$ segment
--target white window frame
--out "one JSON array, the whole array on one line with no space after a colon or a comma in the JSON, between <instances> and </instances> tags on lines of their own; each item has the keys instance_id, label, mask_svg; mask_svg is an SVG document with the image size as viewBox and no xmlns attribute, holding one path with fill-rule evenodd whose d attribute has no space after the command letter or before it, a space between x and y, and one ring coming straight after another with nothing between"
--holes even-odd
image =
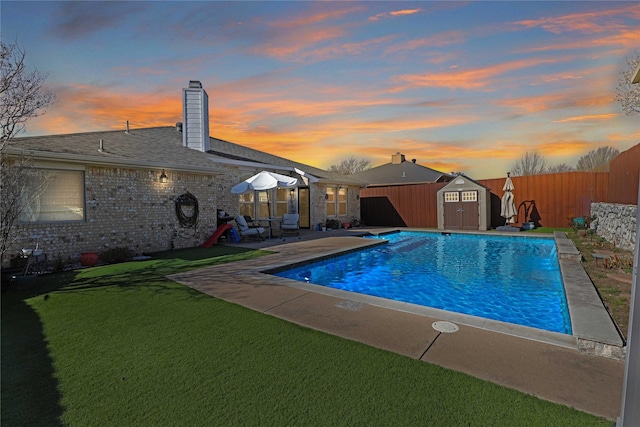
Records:
<instances>
[{"instance_id":1,"label":"white window frame","mask_svg":"<svg viewBox=\"0 0 640 427\"><path fill-rule=\"evenodd\" d=\"M27 170L27 179L21 196L22 210L20 214L19 221L23 223L65 223L82 222L86 221L85 174L83 169L73 168L60 168L34 167Z\"/></svg>"},{"instance_id":2,"label":"white window frame","mask_svg":"<svg viewBox=\"0 0 640 427\"><path fill-rule=\"evenodd\" d=\"M455 191L457 192L445 192L444 195L445 196L444 199L445 203L454 203L459 202L459 192Z\"/></svg>"},{"instance_id":3,"label":"white window frame","mask_svg":"<svg viewBox=\"0 0 640 427\"><path fill-rule=\"evenodd\" d=\"M342 216L343 217L348 215L348 188L339 186L335 187L327 187L326 190L326 209L325 209L327 217L333 218Z\"/></svg>"},{"instance_id":4,"label":"white window frame","mask_svg":"<svg viewBox=\"0 0 640 427\"><path fill-rule=\"evenodd\" d=\"M477 202L478 200L478 192L476 191L463 191L462 194L462 201L465 202Z\"/></svg>"}]
</instances>

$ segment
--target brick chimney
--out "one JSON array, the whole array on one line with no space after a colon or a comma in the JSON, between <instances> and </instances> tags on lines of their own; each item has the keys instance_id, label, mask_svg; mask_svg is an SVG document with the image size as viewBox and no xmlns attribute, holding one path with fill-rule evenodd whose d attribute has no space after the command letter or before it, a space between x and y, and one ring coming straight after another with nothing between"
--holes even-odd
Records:
<instances>
[{"instance_id":1,"label":"brick chimney","mask_svg":"<svg viewBox=\"0 0 640 427\"><path fill-rule=\"evenodd\" d=\"M200 81L189 81L189 87L183 89L183 123L182 127L183 139L183 145L189 148L204 152L208 151L210 147L209 132L208 96Z\"/></svg>"},{"instance_id":2,"label":"brick chimney","mask_svg":"<svg viewBox=\"0 0 640 427\"><path fill-rule=\"evenodd\" d=\"M399 152L396 152L398 153L392 155L392 164L400 164L404 162L405 160L405 156Z\"/></svg>"}]
</instances>

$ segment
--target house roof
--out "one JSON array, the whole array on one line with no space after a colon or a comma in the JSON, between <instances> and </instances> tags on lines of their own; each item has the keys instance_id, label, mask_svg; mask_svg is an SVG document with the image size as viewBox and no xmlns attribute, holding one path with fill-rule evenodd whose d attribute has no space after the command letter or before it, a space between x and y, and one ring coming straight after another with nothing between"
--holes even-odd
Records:
<instances>
[{"instance_id":1,"label":"house roof","mask_svg":"<svg viewBox=\"0 0 640 427\"><path fill-rule=\"evenodd\" d=\"M296 168L317 178L322 182L327 183L335 183L350 184L363 186L366 184L352 175L345 175L325 170L257 150L238 144L215 138L210 138L210 148L209 152L214 156L213 160L221 163L242 164L241 162L247 162L260 163L266 166L278 166L289 170Z\"/></svg>"},{"instance_id":2,"label":"house roof","mask_svg":"<svg viewBox=\"0 0 640 427\"><path fill-rule=\"evenodd\" d=\"M128 131L110 131L14 138L9 141L9 154L20 154L24 152L35 160L54 160L90 164L174 169L189 171L210 172L223 171L208 160L207 156L200 152L182 146L182 135L173 127L158 127L156 128L132 129Z\"/></svg>"},{"instance_id":3,"label":"house roof","mask_svg":"<svg viewBox=\"0 0 640 427\"><path fill-rule=\"evenodd\" d=\"M384 186L425 183L441 182L445 182L453 178L449 175L444 173L418 164L412 161L401 160L401 162L389 163L354 174L353 177L360 180L368 183L368 186Z\"/></svg>"},{"instance_id":4,"label":"house roof","mask_svg":"<svg viewBox=\"0 0 640 427\"><path fill-rule=\"evenodd\" d=\"M132 129L128 131L110 131L12 138L5 149L7 154L20 155L24 153L35 160L53 160L89 164L172 169L206 173L216 172L220 173L224 172L223 164L268 169L272 167L292 171L296 168L324 183L339 183L365 186L362 182L351 177L333 173L216 138L210 138L210 151L207 153L184 147L182 133L173 126Z\"/></svg>"}]
</instances>

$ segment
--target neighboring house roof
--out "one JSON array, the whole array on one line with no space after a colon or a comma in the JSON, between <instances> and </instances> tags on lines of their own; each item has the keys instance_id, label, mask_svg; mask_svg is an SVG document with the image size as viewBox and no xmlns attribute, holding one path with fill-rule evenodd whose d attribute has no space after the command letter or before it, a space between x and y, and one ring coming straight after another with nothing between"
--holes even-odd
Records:
<instances>
[{"instance_id":1,"label":"neighboring house roof","mask_svg":"<svg viewBox=\"0 0 640 427\"><path fill-rule=\"evenodd\" d=\"M392 156L392 162L354 174L353 177L361 181L367 182L369 186L384 186L425 183L442 182L446 182L451 180L452 176L436 170L418 164L414 161L406 161L404 155L398 154Z\"/></svg>"},{"instance_id":2,"label":"neighboring house roof","mask_svg":"<svg viewBox=\"0 0 640 427\"><path fill-rule=\"evenodd\" d=\"M88 164L114 165L137 167L161 168L200 172L224 172L222 164L268 169L272 165L292 172L295 168L325 183L339 183L365 186L362 182L351 177L327 171L219 139L210 138L210 151L206 153L183 146L182 133L173 126L133 129L127 131L110 131L13 138L5 149L7 154L20 155L24 153L35 160L54 160Z\"/></svg>"}]
</instances>

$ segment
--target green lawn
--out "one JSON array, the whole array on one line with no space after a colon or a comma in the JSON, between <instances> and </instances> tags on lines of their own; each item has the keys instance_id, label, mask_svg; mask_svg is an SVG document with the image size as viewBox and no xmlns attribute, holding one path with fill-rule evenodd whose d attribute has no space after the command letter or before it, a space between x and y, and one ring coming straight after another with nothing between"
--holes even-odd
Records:
<instances>
[{"instance_id":1,"label":"green lawn","mask_svg":"<svg viewBox=\"0 0 640 427\"><path fill-rule=\"evenodd\" d=\"M210 249L175 251L157 259L94 268L40 277L26 288L5 291L2 300L2 425L140 426L193 425L331 425L524 426L600 426L610 424L602 419L459 373L303 327L210 297L165 279L164 275L207 265L260 256L263 252L216 246Z\"/></svg>"}]
</instances>

